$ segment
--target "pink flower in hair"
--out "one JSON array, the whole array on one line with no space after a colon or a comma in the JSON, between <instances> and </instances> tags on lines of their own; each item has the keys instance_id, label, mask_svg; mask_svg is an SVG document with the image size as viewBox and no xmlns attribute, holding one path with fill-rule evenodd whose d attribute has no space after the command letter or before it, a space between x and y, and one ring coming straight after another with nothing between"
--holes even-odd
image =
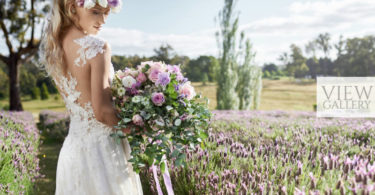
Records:
<instances>
[{"instance_id":1,"label":"pink flower in hair","mask_svg":"<svg viewBox=\"0 0 375 195\"><path fill-rule=\"evenodd\" d=\"M76 2L77 6L82 7L84 4L84 0L76 0Z\"/></svg>"}]
</instances>

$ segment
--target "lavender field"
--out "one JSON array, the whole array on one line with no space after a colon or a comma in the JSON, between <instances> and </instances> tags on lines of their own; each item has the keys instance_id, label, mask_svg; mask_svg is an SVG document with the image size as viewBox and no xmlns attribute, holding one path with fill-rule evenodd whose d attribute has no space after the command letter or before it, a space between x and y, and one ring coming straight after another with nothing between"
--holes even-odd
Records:
<instances>
[{"instance_id":1,"label":"lavender field","mask_svg":"<svg viewBox=\"0 0 375 195\"><path fill-rule=\"evenodd\" d=\"M197 147L195 151L187 153L187 161L189 166L184 168L175 168L169 163L173 186L175 194L375 194L375 119L316 118L314 112L292 111L221 111L213 110L214 116L209 131L209 136L205 148ZM34 125L20 115L13 114L7 122L3 120L1 132L3 138L8 138L0 142L7 150L2 152L2 162L9 162L2 165L2 169L11 172L18 170L22 173L28 172L31 176L16 174L16 180L6 188L4 185L8 179L0 178L2 185L2 191L25 192L26 187L29 191L36 179L37 194L49 194L54 193L54 181L57 158L62 142L52 142L54 146L44 145L50 149L42 149L42 153L36 156L37 146L25 143L35 143L39 138L39 134ZM45 119L46 128L55 123L54 129L58 128L65 133L67 114L45 111L41 114ZM142 170L141 177L145 194L156 194L155 183L150 170ZM38 179L39 174L39 157L43 165L41 171L47 177ZM4 156L9 157L9 161L4 161ZM41 157L47 151L47 158ZM163 183L161 176L159 181Z\"/></svg>"},{"instance_id":2,"label":"lavender field","mask_svg":"<svg viewBox=\"0 0 375 195\"><path fill-rule=\"evenodd\" d=\"M357 119L338 119L316 118L314 112L257 111L214 111L215 116L209 134L209 141L206 148L197 148L194 152L188 153L187 157L190 167L186 168L170 169L176 194L375 194L375 120ZM151 186L155 186L151 179L147 184ZM144 172L143 179L151 172ZM151 194L156 189L149 188Z\"/></svg>"}]
</instances>

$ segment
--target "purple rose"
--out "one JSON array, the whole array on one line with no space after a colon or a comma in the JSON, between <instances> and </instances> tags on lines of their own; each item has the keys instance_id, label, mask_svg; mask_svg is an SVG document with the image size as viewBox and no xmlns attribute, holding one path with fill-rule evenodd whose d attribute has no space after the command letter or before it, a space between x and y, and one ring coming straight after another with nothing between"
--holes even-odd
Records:
<instances>
[{"instance_id":1,"label":"purple rose","mask_svg":"<svg viewBox=\"0 0 375 195\"><path fill-rule=\"evenodd\" d=\"M183 75L181 74L183 73L177 73L176 79L178 79L176 80L180 82L183 81L185 79Z\"/></svg>"},{"instance_id":2,"label":"purple rose","mask_svg":"<svg viewBox=\"0 0 375 195\"><path fill-rule=\"evenodd\" d=\"M160 73L158 75L158 79L155 84L158 85L166 86L170 81L169 73L165 72Z\"/></svg>"},{"instance_id":3,"label":"purple rose","mask_svg":"<svg viewBox=\"0 0 375 195\"><path fill-rule=\"evenodd\" d=\"M165 99L163 93L153 93L151 98L153 103L158 106L161 106L165 101Z\"/></svg>"},{"instance_id":4,"label":"purple rose","mask_svg":"<svg viewBox=\"0 0 375 195\"><path fill-rule=\"evenodd\" d=\"M167 68L168 72L176 73L180 73L181 71L179 66L177 65L167 65Z\"/></svg>"},{"instance_id":5,"label":"purple rose","mask_svg":"<svg viewBox=\"0 0 375 195\"><path fill-rule=\"evenodd\" d=\"M119 3L119 0L108 0L108 4L112 7L117 7Z\"/></svg>"}]
</instances>

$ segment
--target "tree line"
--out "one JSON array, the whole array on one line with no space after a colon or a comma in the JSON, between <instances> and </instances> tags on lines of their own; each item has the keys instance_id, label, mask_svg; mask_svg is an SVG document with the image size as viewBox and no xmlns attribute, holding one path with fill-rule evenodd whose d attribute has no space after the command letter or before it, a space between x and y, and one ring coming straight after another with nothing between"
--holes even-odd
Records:
<instances>
[{"instance_id":1,"label":"tree line","mask_svg":"<svg viewBox=\"0 0 375 195\"><path fill-rule=\"evenodd\" d=\"M125 69L127 67L134 67L138 65L142 62L151 60L158 61L163 61L168 64L179 64L184 75L194 82L216 82L219 67L218 60L213 56L200 56L195 59L191 59L187 56L177 55L171 45L165 44L167 45L162 45L158 48L154 49L155 55L148 57L135 55L131 56L113 55L111 60L115 70ZM46 77L46 72L41 70L33 64L33 61L29 61L20 66L18 74L20 78L19 82L20 96L23 97L27 96L33 99L48 99L49 95L58 93L57 89L50 77ZM9 97L9 71L4 63L0 61L0 100Z\"/></svg>"},{"instance_id":2,"label":"tree line","mask_svg":"<svg viewBox=\"0 0 375 195\"><path fill-rule=\"evenodd\" d=\"M323 33L325 34L320 34L314 39L305 44L303 49L295 44L290 44L290 51L282 53L279 58L283 66L277 66L273 63L264 64L263 69L262 68L264 77L271 78L279 76L291 76L297 78L311 78L315 79L318 76L375 76L375 36L371 35L360 37L349 38L344 39L342 35L336 43L332 43L330 33ZM321 56L317 56L320 52Z\"/></svg>"}]
</instances>

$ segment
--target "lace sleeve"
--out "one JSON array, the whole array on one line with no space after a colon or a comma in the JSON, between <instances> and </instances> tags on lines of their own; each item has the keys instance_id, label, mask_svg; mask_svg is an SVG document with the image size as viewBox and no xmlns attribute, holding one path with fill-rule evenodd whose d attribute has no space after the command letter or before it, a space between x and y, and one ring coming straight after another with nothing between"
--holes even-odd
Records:
<instances>
[{"instance_id":1,"label":"lace sleeve","mask_svg":"<svg viewBox=\"0 0 375 195\"><path fill-rule=\"evenodd\" d=\"M75 61L75 65L80 66L82 66L86 64L86 60L88 60L94 57L99 53L103 53L104 51L103 46L104 48L105 42L105 41L97 37L91 36L89 35L78 39L76 39L73 41L81 46L81 48L76 52L80 55L79 56Z\"/></svg>"}]
</instances>

